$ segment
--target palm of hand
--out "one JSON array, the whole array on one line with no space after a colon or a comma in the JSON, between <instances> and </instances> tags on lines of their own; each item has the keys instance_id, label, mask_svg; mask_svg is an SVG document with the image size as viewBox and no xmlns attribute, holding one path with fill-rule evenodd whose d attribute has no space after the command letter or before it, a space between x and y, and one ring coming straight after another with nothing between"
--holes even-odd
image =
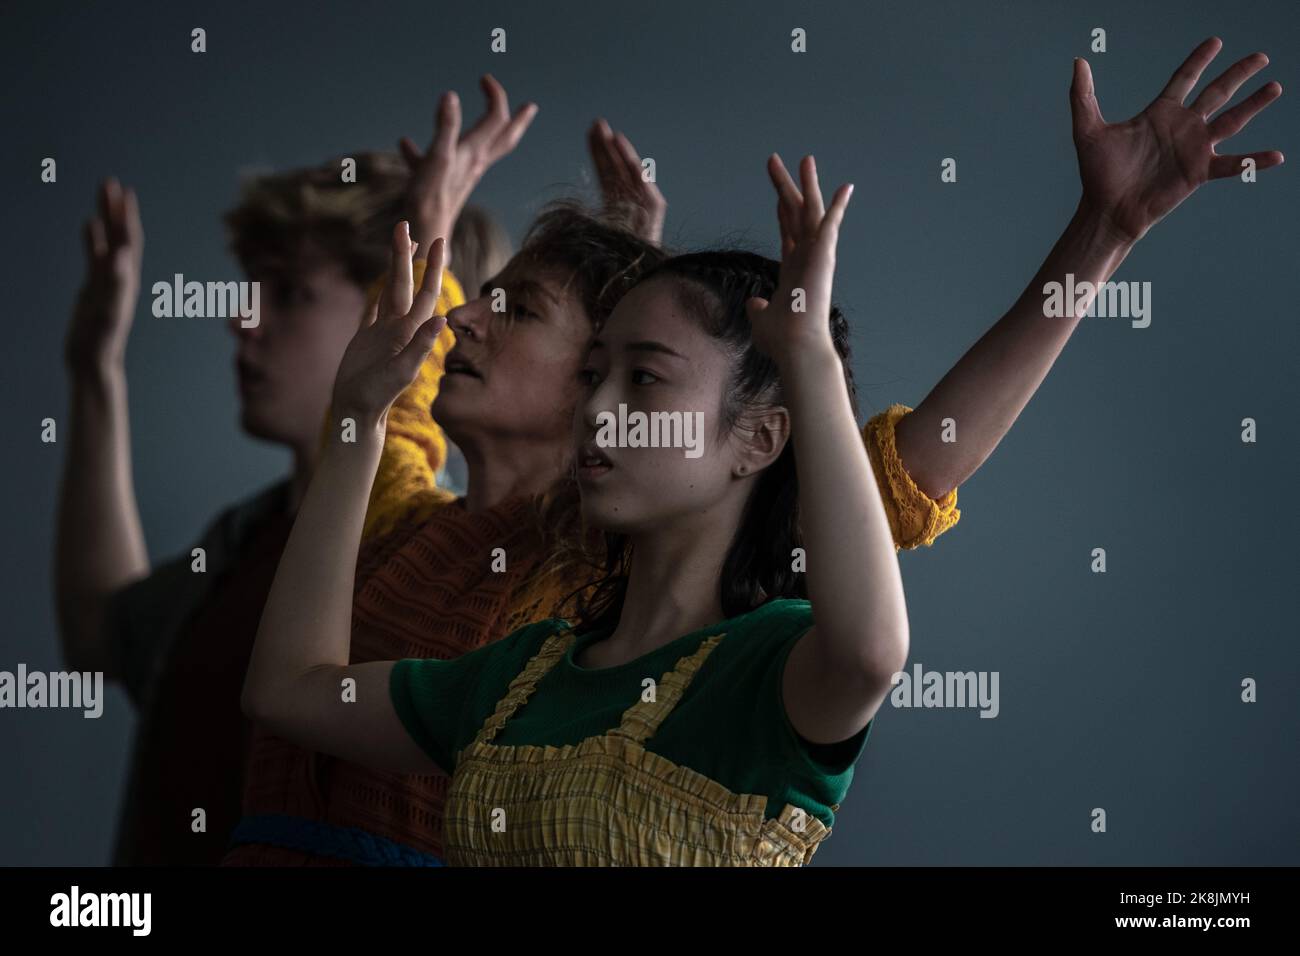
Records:
<instances>
[{"instance_id":1,"label":"palm of hand","mask_svg":"<svg viewBox=\"0 0 1300 956\"><path fill-rule=\"evenodd\" d=\"M1260 170L1280 164L1284 158L1277 150L1233 155L1218 154L1214 147L1242 130L1253 117L1281 94L1281 86L1270 82L1236 105L1210 117L1227 104L1246 81L1269 62L1260 52L1239 60L1211 82L1189 106L1182 105L1223 43L1212 37L1198 46L1171 78L1159 96L1142 112L1126 122L1107 124L1102 116L1093 89L1091 70L1086 61L1077 58L1071 92L1073 127L1085 203L1102 213L1122 240L1135 241L1208 180L1236 175L1251 162Z\"/></svg>"},{"instance_id":2,"label":"palm of hand","mask_svg":"<svg viewBox=\"0 0 1300 956\"><path fill-rule=\"evenodd\" d=\"M83 235L87 260L87 273L77 299L72 322L65 340L65 354L78 362L105 356L119 357L124 351L139 291L144 237L136 196L132 190L125 189L113 178L101 183L99 194L99 212L86 223Z\"/></svg>"},{"instance_id":3,"label":"palm of hand","mask_svg":"<svg viewBox=\"0 0 1300 956\"><path fill-rule=\"evenodd\" d=\"M435 313L446 257L446 241L439 237L428 252L421 287L415 292L412 259L415 249L404 221L395 230L388 280L377 302L369 308L359 330L350 341L339 363L331 403L336 414L385 421L388 409L400 393L413 381L446 321Z\"/></svg>"},{"instance_id":4,"label":"palm of hand","mask_svg":"<svg viewBox=\"0 0 1300 956\"><path fill-rule=\"evenodd\" d=\"M829 241L814 235L800 239L783 257L778 288L766 308L751 314L752 335L755 343L764 353L775 360L798 352L829 337L827 319L830 309L831 289L835 265L834 238Z\"/></svg>"},{"instance_id":5,"label":"palm of hand","mask_svg":"<svg viewBox=\"0 0 1300 956\"><path fill-rule=\"evenodd\" d=\"M1209 179L1209 163L1214 151L1205 121L1191 110L1166 100L1158 100L1139 115L1123 123L1109 124L1078 144L1078 157L1084 194L1105 210L1116 228L1135 240Z\"/></svg>"},{"instance_id":6,"label":"palm of hand","mask_svg":"<svg viewBox=\"0 0 1300 956\"><path fill-rule=\"evenodd\" d=\"M403 338L404 331L394 317L389 316L359 330L349 343L340 362L335 385L335 407L341 410L373 411L387 408L395 397L407 383L400 381L396 371L397 358L407 343Z\"/></svg>"}]
</instances>

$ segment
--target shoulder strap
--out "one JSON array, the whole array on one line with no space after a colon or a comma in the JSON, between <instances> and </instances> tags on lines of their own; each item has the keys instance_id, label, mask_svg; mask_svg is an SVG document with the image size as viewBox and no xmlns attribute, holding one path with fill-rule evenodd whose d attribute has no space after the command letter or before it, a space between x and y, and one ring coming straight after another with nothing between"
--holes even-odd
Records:
<instances>
[{"instance_id":1,"label":"shoulder strap","mask_svg":"<svg viewBox=\"0 0 1300 956\"><path fill-rule=\"evenodd\" d=\"M489 743L494 739L507 722L532 693L539 681L560 659L574 640L572 630L566 629L547 638L540 649L528 662L523 669L511 682L505 695L499 700L493 713L480 729L473 743Z\"/></svg>"},{"instance_id":2,"label":"shoulder strap","mask_svg":"<svg viewBox=\"0 0 1300 956\"><path fill-rule=\"evenodd\" d=\"M610 731L611 735L623 736L642 744L653 735L681 698L691 681L710 653L726 635L716 634L703 641L695 652L680 659L672 670L662 676L656 688L655 700L651 702L640 699L625 711L618 727Z\"/></svg>"}]
</instances>

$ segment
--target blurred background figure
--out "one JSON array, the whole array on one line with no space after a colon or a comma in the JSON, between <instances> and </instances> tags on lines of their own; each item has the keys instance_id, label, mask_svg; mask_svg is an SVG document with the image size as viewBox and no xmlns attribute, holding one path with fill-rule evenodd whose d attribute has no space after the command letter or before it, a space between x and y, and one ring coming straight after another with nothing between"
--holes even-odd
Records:
<instances>
[{"instance_id":1,"label":"blurred background figure","mask_svg":"<svg viewBox=\"0 0 1300 956\"><path fill-rule=\"evenodd\" d=\"M69 668L103 671L106 679L120 681L137 709L138 720L114 858L116 864L207 864L219 861L239 811L249 727L239 708L240 689L265 598L314 463L340 357L359 325L369 286L386 270L390 231L403 214L410 172L397 154L356 153L356 182L343 182L338 161L251 179L225 220L232 250L249 280L261 283L259 322L248 329L232 318L241 424L246 434L290 449L292 472L216 515L192 549L158 566L149 561L133 484L124 355L139 295L144 236L136 195L110 178L100 187L98 212L85 226L88 270L64 345L72 393L69 447L61 485L56 552L56 594L64 656Z\"/></svg>"}]
</instances>

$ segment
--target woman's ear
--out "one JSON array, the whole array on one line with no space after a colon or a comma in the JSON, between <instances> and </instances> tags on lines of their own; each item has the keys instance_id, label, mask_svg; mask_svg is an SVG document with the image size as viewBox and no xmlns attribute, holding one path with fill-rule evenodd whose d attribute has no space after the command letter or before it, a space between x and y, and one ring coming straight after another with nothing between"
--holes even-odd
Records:
<instances>
[{"instance_id":1,"label":"woman's ear","mask_svg":"<svg viewBox=\"0 0 1300 956\"><path fill-rule=\"evenodd\" d=\"M783 406L774 406L747 418L737 438L738 448L736 463L733 467L733 477L743 477L758 473L777 460L790 437L790 419L788 411Z\"/></svg>"}]
</instances>

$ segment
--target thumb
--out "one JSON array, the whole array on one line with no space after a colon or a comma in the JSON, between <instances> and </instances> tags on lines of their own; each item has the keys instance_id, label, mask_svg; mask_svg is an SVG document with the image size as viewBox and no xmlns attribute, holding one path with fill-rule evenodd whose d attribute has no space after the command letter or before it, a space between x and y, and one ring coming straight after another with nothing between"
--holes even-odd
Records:
<instances>
[{"instance_id":1,"label":"thumb","mask_svg":"<svg viewBox=\"0 0 1300 956\"><path fill-rule=\"evenodd\" d=\"M751 323L757 319L769 306L769 301L761 297L752 297L746 301L745 307L748 319Z\"/></svg>"},{"instance_id":2,"label":"thumb","mask_svg":"<svg viewBox=\"0 0 1300 956\"><path fill-rule=\"evenodd\" d=\"M1103 125L1104 121L1095 94L1092 75L1088 61L1077 56L1074 61L1074 68L1070 94L1073 130L1075 136L1088 135Z\"/></svg>"}]
</instances>

